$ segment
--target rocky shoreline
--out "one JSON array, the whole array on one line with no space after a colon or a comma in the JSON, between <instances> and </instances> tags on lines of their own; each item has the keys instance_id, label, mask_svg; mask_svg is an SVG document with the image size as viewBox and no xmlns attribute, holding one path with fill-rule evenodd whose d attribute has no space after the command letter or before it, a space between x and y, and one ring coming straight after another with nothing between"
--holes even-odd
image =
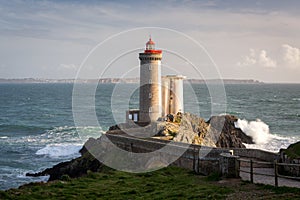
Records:
<instances>
[{"instance_id":1,"label":"rocky shoreline","mask_svg":"<svg viewBox=\"0 0 300 200\"><path fill-rule=\"evenodd\" d=\"M198 117L189 113L184 113L181 118L180 123L160 122L136 129L132 128L133 124L121 124L112 126L106 134L121 134L126 135L130 130L130 133L140 133L140 131L148 131L151 136L165 140L173 140L173 141L199 145L224 148L245 148L244 143L253 144L253 139L234 126L234 123L239 119L236 117L231 115L217 116L212 116L206 123L203 118ZM41 172L35 173L28 173L27 176L43 176L48 175L50 176L49 181L60 179L65 175L66 175L72 178L79 177L88 173L88 171L96 172L109 169L91 154L87 150L84 146L90 146L97 140L91 137L84 145L82 149L80 150L81 156L70 161L60 163Z\"/></svg>"}]
</instances>

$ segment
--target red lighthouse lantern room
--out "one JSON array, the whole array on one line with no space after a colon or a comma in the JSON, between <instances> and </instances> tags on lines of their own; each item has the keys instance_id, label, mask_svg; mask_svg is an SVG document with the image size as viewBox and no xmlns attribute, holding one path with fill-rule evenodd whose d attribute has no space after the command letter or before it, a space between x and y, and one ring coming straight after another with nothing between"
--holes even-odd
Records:
<instances>
[{"instance_id":1,"label":"red lighthouse lantern room","mask_svg":"<svg viewBox=\"0 0 300 200\"><path fill-rule=\"evenodd\" d=\"M148 43L147 41L146 46L146 48L144 52L144 53L155 54L161 54L162 52L162 50L155 50L155 43L151 38L150 36Z\"/></svg>"}]
</instances>

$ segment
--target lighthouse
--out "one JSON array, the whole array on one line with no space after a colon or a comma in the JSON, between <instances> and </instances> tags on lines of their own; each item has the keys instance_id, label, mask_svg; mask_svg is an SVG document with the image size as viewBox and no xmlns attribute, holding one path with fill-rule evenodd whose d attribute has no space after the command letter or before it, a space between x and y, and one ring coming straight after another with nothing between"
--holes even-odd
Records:
<instances>
[{"instance_id":1,"label":"lighthouse","mask_svg":"<svg viewBox=\"0 0 300 200\"><path fill-rule=\"evenodd\" d=\"M150 37L148 42L146 44L146 48L143 53L139 53L140 65L140 95L139 104L140 108L139 113L139 122L148 122L155 121L162 116L162 108L161 75L161 68L162 50L155 49L155 45L154 41Z\"/></svg>"},{"instance_id":2,"label":"lighthouse","mask_svg":"<svg viewBox=\"0 0 300 200\"><path fill-rule=\"evenodd\" d=\"M126 111L126 122L131 122L138 123L142 124L156 121L160 118L161 119L165 118L168 114L174 115L184 112L183 95L183 80L187 77L180 75L169 75L162 77L161 74L161 68L162 50L155 49L155 45L154 41L150 37L146 45L145 52L139 53L140 67L140 88L139 109L131 109Z\"/></svg>"}]
</instances>

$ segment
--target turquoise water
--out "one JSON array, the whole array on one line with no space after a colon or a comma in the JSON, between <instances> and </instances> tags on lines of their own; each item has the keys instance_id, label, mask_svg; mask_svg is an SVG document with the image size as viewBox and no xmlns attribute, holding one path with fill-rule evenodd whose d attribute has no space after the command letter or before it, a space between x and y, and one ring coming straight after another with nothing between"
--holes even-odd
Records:
<instances>
[{"instance_id":1,"label":"turquoise water","mask_svg":"<svg viewBox=\"0 0 300 200\"><path fill-rule=\"evenodd\" d=\"M102 84L98 86L94 105L83 105L78 109L87 115L89 110L95 109L100 126L97 126L94 122L88 123L83 126L79 126L74 123L72 109L72 84L0 84L0 189L6 189L14 187L33 181L47 180L47 177L34 178L24 176L28 172L37 172L60 162L79 156L78 150L89 137L98 137L112 125L116 123L115 119L124 120L126 108L138 108L138 92L136 84L119 85L120 91L115 91L115 84ZM226 97L220 104L222 109L217 110L217 114L227 113L235 115L241 119L238 126L257 139L258 143L247 147L254 148L260 148L272 151L277 151L283 147L287 147L290 143L300 140L299 126L300 112L300 84L260 84L254 85L225 85ZM206 85L200 84L195 84L191 86L185 85L184 91L185 111L199 114L206 119L210 117L212 110L218 102L211 103L210 91L208 91ZM82 84L82 93L79 98L93 98L89 92L90 88L88 84ZM134 91L128 102L125 97L130 90ZM111 101L112 94L115 99Z\"/></svg>"}]
</instances>

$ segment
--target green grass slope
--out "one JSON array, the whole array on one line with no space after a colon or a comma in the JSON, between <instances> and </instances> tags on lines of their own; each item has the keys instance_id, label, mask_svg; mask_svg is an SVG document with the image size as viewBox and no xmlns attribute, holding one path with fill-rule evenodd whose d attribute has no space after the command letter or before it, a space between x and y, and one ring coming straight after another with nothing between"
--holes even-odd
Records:
<instances>
[{"instance_id":1,"label":"green grass slope","mask_svg":"<svg viewBox=\"0 0 300 200\"><path fill-rule=\"evenodd\" d=\"M78 199L82 200L87 199L227 199L252 199L255 197L260 197L264 199L277 199L281 197L288 199L300 198L300 194L299 190L289 189L283 190L279 193L272 187L266 189L262 186L258 186L235 179L231 180L211 181L212 177L207 177L196 175L192 172L187 170L175 167L169 167L153 172L138 174L127 173L108 169L101 172L93 173L88 173L86 176L74 179L71 179L67 176L63 176L62 180L45 183L34 183L28 184L17 189L13 189L6 191L0 191L0 199L22 199L26 200L35 199Z\"/></svg>"}]
</instances>

